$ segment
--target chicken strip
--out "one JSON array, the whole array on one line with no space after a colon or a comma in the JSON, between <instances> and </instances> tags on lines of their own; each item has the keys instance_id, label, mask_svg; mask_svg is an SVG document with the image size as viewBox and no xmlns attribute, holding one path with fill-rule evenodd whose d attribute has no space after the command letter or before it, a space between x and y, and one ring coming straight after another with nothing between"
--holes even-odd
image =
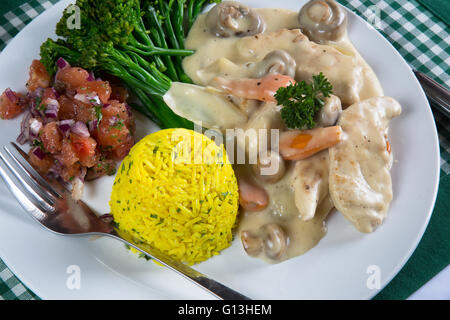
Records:
<instances>
[{"instance_id":1,"label":"chicken strip","mask_svg":"<svg viewBox=\"0 0 450 320\"><path fill-rule=\"evenodd\" d=\"M303 160L298 160L295 164L294 173L292 177L292 186L294 190L295 198L295 204L299 211L299 217L305 221L312 219L314 216L318 206L329 193L328 181L329 179L329 159L328 150L325 150L313 156Z\"/></svg>"},{"instance_id":2,"label":"chicken strip","mask_svg":"<svg viewBox=\"0 0 450 320\"><path fill-rule=\"evenodd\" d=\"M344 139L337 145L329 149L330 159L330 170L329 187L331 196L335 206L359 231L367 233L373 231L382 223L386 216L393 197L390 170L392 163L391 149L387 139L389 120L401 114L401 106L395 99L387 97L375 97L357 103L344 110L338 122L344 133Z\"/></svg>"}]
</instances>

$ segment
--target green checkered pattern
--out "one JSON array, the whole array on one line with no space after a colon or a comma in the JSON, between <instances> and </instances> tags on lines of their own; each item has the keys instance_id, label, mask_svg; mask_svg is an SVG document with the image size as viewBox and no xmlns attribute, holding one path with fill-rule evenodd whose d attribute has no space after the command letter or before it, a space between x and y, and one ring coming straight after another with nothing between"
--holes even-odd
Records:
<instances>
[{"instance_id":1,"label":"green checkered pattern","mask_svg":"<svg viewBox=\"0 0 450 320\"><path fill-rule=\"evenodd\" d=\"M59 0L32 0L11 11L4 14L0 17L0 50L3 50L9 41L21 30L30 22L41 13L55 4Z\"/></svg>"},{"instance_id":2,"label":"green checkered pattern","mask_svg":"<svg viewBox=\"0 0 450 320\"><path fill-rule=\"evenodd\" d=\"M339 0L340 3L368 21L374 21L373 25L389 40L412 67L428 75L440 83L450 87L450 31L447 25L416 1L396 0L367 1L355 0ZM13 37L27 24L34 18L59 0L32 0L12 11L0 16L0 49L2 50ZM0 259L0 299L16 299L25 300L40 299L24 286L11 272ZM450 121L435 111L435 117L439 135L441 154L441 177L450 173ZM380 20L378 24L372 13L380 11Z\"/></svg>"},{"instance_id":3,"label":"green checkered pattern","mask_svg":"<svg viewBox=\"0 0 450 320\"><path fill-rule=\"evenodd\" d=\"M0 259L0 300L34 300L39 299L34 293L29 290L22 284L18 280Z\"/></svg>"},{"instance_id":4,"label":"green checkered pattern","mask_svg":"<svg viewBox=\"0 0 450 320\"><path fill-rule=\"evenodd\" d=\"M343 5L370 22L376 22L372 15L377 7L380 11L380 24L372 23L394 46L411 66L429 76L441 84L450 87L450 28L444 22L434 15L417 1L395 0L397 1L381 0L364 1L358 0L337 0ZM450 120L438 112L434 112L440 144L441 158L441 178L450 173Z\"/></svg>"}]
</instances>

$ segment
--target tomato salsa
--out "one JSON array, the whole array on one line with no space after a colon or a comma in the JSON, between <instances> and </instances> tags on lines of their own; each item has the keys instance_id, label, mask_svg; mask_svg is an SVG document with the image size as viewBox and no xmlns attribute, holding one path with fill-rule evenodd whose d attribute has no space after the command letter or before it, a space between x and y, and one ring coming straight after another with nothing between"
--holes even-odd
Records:
<instances>
[{"instance_id":1,"label":"tomato salsa","mask_svg":"<svg viewBox=\"0 0 450 320\"><path fill-rule=\"evenodd\" d=\"M92 180L102 176L115 174L117 162L124 158L134 144L135 121L127 102L128 95L126 89L95 77L93 73L78 67L72 67L64 59L59 59L57 64L59 68L55 76L51 78L40 60L34 60L30 68L26 96L7 88L0 97L0 118L11 119L25 112L21 125L21 132L17 140L21 144L30 144L29 158L34 167L42 174L60 178L65 182L72 184L74 198L80 199L82 192L82 187L85 180Z\"/></svg>"}]
</instances>

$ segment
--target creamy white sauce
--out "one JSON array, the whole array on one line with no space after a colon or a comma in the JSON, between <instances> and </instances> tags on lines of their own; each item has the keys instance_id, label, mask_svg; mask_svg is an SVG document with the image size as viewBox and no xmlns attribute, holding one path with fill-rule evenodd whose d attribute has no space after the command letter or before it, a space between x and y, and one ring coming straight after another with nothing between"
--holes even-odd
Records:
<instances>
[{"instance_id":1,"label":"creamy white sauce","mask_svg":"<svg viewBox=\"0 0 450 320\"><path fill-rule=\"evenodd\" d=\"M298 65L295 77L297 81L305 80L310 81L313 75L322 71L332 84L336 95L340 98L345 107L366 98L376 96L382 96L383 92L376 76L373 71L357 52L347 37L337 42L332 42L325 44L317 44L311 41L300 31L297 19L298 13L288 10L263 8L265 9L255 9L262 17L266 23L266 29L264 33L247 37L239 37L219 38L210 33L205 22L206 14L199 16L190 32L185 44L186 48L196 50L195 54L184 59L183 64L185 71L197 84L208 85L215 76L220 76L233 79L246 78L254 78L265 56L271 52L278 49L284 50L292 56Z\"/></svg>"},{"instance_id":2,"label":"creamy white sauce","mask_svg":"<svg viewBox=\"0 0 450 320\"><path fill-rule=\"evenodd\" d=\"M260 73L264 57L275 50L283 50L292 56L296 64L295 77L297 81L305 80L310 81L313 75L323 72L333 86L333 93L341 99L343 108L364 99L383 95L383 91L374 72L353 46L347 36L337 42L318 44L311 41L299 30L298 12L281 9L256 9L266 24L265 32L254 36L220 38L212 34L205 24L206 14L199 15L185 42L185 47L197 51L183 60L183 66L186 73L197 85L208 86L214 77L220 76L228 79L256 78ZM297 162L286 162L286 173L282 179L274 183L263 182L254 175L250 164L235 165L235 171L238 179L246 179L264 189L270 198L269 205L263 210L258 212L242 211L240 215L238 233L247 232L253 236L260 236L263 225L276 224L281 227L287 239L287 247L284 253L275 259L269 259L262 249L257 257L272 263L282 261L303 254L315 246L326 234L326 224L325 219L334 206L328 191L328 179L329 163L326 151L317 155L316 162L313 158ZM171 96L176 96L180 104L187 103L189 107L204 110L206 115L190 111L183 107L172 109L181 115L189 115L190 120L206 121L210 126L223 128L285 129L280 116L280 107L273 103L259 103L249 100L228 97L235 107L223 102L213 106L213 98L205 96L205 103L197 103L198 99L193 96L190 102L185 101L188 97L177 91ZM258 147L258 138L243 146L247 152ZM236 111L235 106L248 119L242 124L241 113ZM270 147L270 140L265 142Z\"/></svg>"},{"instance_id":3,"label":"creamy white sauce","mask_svg":"<svg viewBox=\"0 0 450 320\"><path fill-rule=\"evenodd\" d=\"M258 236L261 228L265 225L273 223L280 225L287 237L288 245L285 253L275 260L267 257L263 249L257 257L270 263L276 263L303 254L315 246L325 236L327 229L325 219L334 206L329 196L327 194L319 204L314 216L310 220L305 221L300 217L298 209L295 203L293 181L295 173L295 163L290 161L286 174L280 181L270 184L263 184L252 175L250 166L246 165L235 166L235 172L239 178L251 179L253 183L263 186L270 198L270 204L264 210L257 212L250 212L242 211L239 217L238 232L240 234L245 231Z\"/></svg>"}]
</instances>

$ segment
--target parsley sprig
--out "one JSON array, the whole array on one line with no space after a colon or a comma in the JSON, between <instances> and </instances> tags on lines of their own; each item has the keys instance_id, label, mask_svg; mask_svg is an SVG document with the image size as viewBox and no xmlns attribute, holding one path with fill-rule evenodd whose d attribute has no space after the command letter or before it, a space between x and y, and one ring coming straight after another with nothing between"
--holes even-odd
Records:
<instances>
[{"instance_id":1,"label":"parsley sprig","mask_svg":"<svg viewBox=\"0 0 450 320\"><path fill-rule=\"evenodd\" d=\"M324 99L328 97L332 94L332 86L322 73L318 75L313 75L313 80L311 84L304 81L298 82L296 84L285 87L280 87L274 96L277 101L278 105L282 105L281 116L286 126L291 129L302 129L315 127L316 123L314 119L318 111L323 107L325 103Z\"/></svg>"}]
</instances>

